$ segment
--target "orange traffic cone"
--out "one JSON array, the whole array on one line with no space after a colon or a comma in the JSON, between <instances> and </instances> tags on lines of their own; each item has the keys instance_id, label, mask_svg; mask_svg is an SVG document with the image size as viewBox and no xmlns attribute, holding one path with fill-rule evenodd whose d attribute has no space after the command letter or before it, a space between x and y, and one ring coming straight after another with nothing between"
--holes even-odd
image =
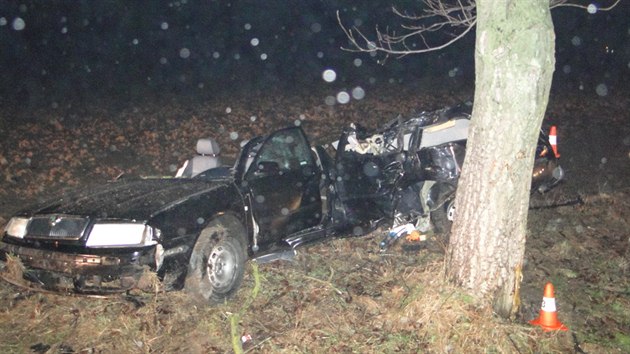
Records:
<instances>
[{"instance_id":1,"label":"orange traffic cone","mask_svg":"<svg viewBox=\"0 0 630 354\"><path fill-rule=\"evenodd\" d=\"M550 282L545 285L543 299L542 304L538 318L528 322L533 325L539 326L545 331L561 330L564 331L568 330L568 328L558 320L555 302L554 293L554 286Z\"/></svg>"},{"instance_id":2,"label":"orange traffic cone","mask_svg":"<svg viewBox=\"0 0 630 354\"><path fill-rule=\"evenodd\" d=\"M560 154L558 153L557 138L557 127L554 125L550 127L549 137L548 135L550 145L551 145L553 151L556 158L560 158Z\"/></svg>"}]
</instances>

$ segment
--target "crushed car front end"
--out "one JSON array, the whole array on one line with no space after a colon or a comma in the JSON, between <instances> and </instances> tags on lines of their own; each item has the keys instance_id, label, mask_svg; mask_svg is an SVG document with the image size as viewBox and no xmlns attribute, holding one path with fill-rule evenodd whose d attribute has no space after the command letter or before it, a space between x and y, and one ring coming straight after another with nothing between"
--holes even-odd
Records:
<instances>
[{"instance_id":1,"label":"crushed car front end","mask_svg":"<svg viewBox=\"0 0 630 354\"><path fill-rule=\"evenodd\" d=\"M39 289L90 294L100 294L124 291L132 288L149 286L145 270L155 270L160 267L163 259L163 251L158 242L160 231L142 222L123 220L103 220L80 216L51 214L53 215L14 216L5 228L0 245L0 268L4 269L3 276L9 282Z\"/></svg>"},{"instance_id":2,"label":"crushed car front end","mask_svg":"<svg viewBox=\"0 0 630 354\"><path fill-rule=\"evenodd\" d=\"M457 186L464 160L471 116L472 103L464 103L456 106L433 111L423 111L410 118L397 117L378 130L370 131L354 123L344 130L339 140L331 144L336 150L334 186L337 198L345 208L336 208L344 212L342 216L355 224L364 220L390 221L394 228L409 223L416 224L423 228L430 228L426 219L430 219L433 229L440 233L447 233L455 214L454 204ZM557 141L557 128L552 126L548 135L543 129L539 135L531 182L531 192L546 193L564 180L564 171L560 165Z\"/></svg>"}]
</instances>

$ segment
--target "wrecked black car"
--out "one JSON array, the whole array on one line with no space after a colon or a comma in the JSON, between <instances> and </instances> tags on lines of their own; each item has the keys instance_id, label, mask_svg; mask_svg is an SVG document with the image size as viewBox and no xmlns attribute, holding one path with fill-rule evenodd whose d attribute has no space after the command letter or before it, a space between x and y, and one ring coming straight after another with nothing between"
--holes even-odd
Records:
<instances>
[{"instance_id":1,"label":"wrecked black car","mask_svg":"<svg viewBox=\"0 0 630 354\"><path fill-rule=\"evenodd\" d=\"M322 196L324 170L318 154L314 152L301 128L293 127L274 132L268 136L254 138L244 146L235 164L226 166L215 153L219 146L209 138L199 142L197 147L207 154L190 159L180 172L181 178L123 178L56 198L22 211L9 220L0 245L0 255L5 267L17 257L24 266L23 278L44 289L94 294L117 292L150 285L149 276L155 273L167 289L185 289L194 296L212 302L221 301L236 291L243 276L245 262L250 258L280 254L303 242L325 236L328 216L325 200Z\"/></svg>"},{"instance_id":2,"label":"wrecked black car","mask_svg":"<svg viewBox=\"0 0 630 354\"><path fill-rule=\"evenodd\" d=\"M334 172L339 176L335 182L339 198L350 197L343 201L344 208L355 212L357 220L372 219L384 214L394 221L394 227L412 222L419 228L423 217L430 218L431 226L439 232L448 232L453 219L455 193L465 155L472 104L471 102L439 110L419 113L408 119L398 117L376 132L369 132L359 126L353 125L345 129L339 141L333 143L336 150L336 167ZM531 186L532 193L544 193L558 184L564 177L564 172L558 161L556 127L552 126L550 136L541 130L537 147Z\"/></svg>"},{"instance_id":3,"label":"wrecked black car","mask_svg":"<svg viewBox=\"0 0 630 354\"><path fill-rule=\"evenodd\" d=\"M213 139L201 139L196 147L200 155L188 160L175 178L125 178L66 194L22 211L12 217L6 226L0 245L0 268L4 268L4 279L16 283L27 280L30 287L87 294L115 293L135 288L150 288L156 276L166 289L183 289L200 301L222 302L237 290L243 277L246 260L253 259L262 262L293 256L295 247L339 235L363 235L383 223L393 226L430 219L437 223L452 220L452 202L465 150L469 115L457 109L444 110L422 113L410 119L399 118L375 133L369 133L354 125L346 129L335 144L337 152L330 155L323 146L312 147L301 127L290 127L247 141L234 164L226 164L218 154L221 150ZM553 186L563 177L554 151L543 133L533 184L542 190ZM20 274L10 273L18 267Z\"/></svg>"}]
</instances>

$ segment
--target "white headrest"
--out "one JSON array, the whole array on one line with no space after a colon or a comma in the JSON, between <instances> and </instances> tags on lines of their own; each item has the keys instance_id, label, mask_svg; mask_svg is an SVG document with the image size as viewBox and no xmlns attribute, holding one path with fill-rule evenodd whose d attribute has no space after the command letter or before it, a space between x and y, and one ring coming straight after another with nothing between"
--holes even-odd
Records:
<instances>
[{"instance_id":1,"label":"white headrest","mask_svg":"<svg viewBox=\"0 0 630 354\"><path fill-rule=\"evenodd\" d=\"M198 154L205 155L218 155L220 152L220 148L218 144L214 139L210 138L205 138L207 139L198 139L196 149Z\"/></svg>"}]
</instances>

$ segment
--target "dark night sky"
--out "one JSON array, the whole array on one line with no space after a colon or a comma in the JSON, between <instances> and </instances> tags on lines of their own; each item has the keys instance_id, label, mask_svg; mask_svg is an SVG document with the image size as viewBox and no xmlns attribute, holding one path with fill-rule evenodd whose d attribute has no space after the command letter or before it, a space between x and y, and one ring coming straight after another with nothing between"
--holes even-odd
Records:
<instances>
[{"instance_id":1,"label":"dark night sky","mask_svg":"<svg viewBox=\"0 0 630 354\"><path fill-rule=\"evenodd\" d=\"M148 92L166 94L197 94L234 86L256 89L271 87L290 89L322 83L321 73L327 68L335 68L340 84L363 85L376 81L412 82L426 76L442 79L447 84L472 82L474 34L470 35L458 44L438 53L388 60L384 66L377 63L378 58L365 53L349 53L339 49L348 43L335 18L337 9L348 24L357 23L364 32L371 33L377 24L382 28L395 25L397 20L390 10L392 4L405 8L418 5L415 1L357 1L344 0L322 1L196 1L192 0L166 1L33 1L0 0L0 102L5 104L34 105L50 105L52 101L72 98L80 100L92 95L127 96L142 95ZM589 14L583 10L566 8L553 10L557 39L556 86L591 92L602 97L612 90L626 89L630 73L630 4L625 1L610 13Z\"/></svg>"}]
</instances>

